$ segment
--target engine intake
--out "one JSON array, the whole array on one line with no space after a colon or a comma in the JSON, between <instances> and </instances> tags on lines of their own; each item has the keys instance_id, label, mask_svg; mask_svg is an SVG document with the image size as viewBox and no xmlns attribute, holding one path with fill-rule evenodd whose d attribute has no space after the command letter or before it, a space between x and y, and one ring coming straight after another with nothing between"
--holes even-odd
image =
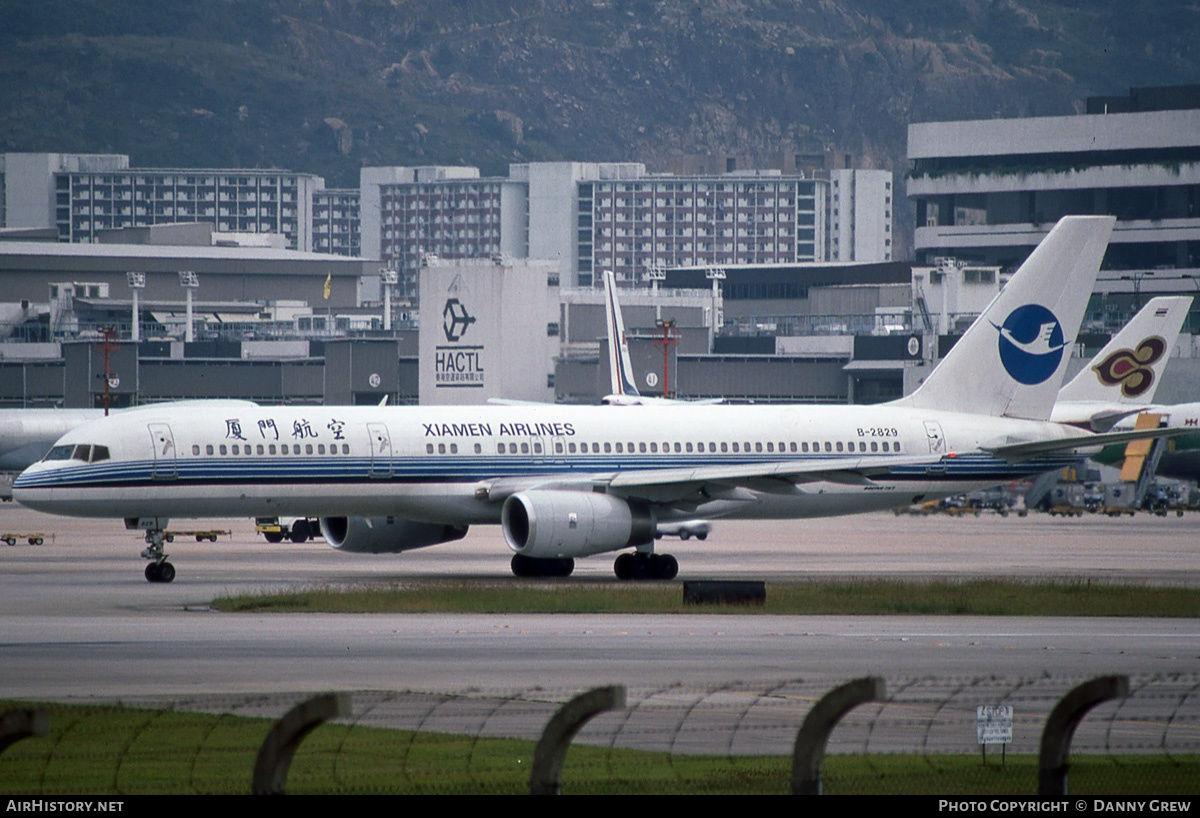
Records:
<instances>
[{"instance_id":1,"label":"engine intake","mask_svg":"<svg viewBox=\"0 0 1200 818\"><path fill-rule=\"evenodd\" d=\"M514 494L506 500L502 509L502 528L509 547L519 555L536 558L580 557L653 542L656 526L655 518L648 505L605 494L579 491L530 491Z\"/></svg>"},{"instance_id":2,"label":"engine intake","mask_svg":"<svg viewBox=\"0 0 1200 818\"><path fill-rule=\"evenodd\" d=\"M381 517L327 517L319 519L321 533L330 545L340 550L353 553L396 553L461 539L468 533L468 526L441 524L421 523L395 517L385 516Z\"/></svg>"}]
</instances>

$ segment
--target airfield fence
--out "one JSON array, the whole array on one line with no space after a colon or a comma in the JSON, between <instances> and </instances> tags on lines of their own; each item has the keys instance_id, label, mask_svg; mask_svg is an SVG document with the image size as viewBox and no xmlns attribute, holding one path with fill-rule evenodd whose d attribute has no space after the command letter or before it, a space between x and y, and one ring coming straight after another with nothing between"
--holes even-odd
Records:
<instances>
[{"instance_id":1,"label":"airfield fence","mask_svg":"<svg viewBox=\"0 0 1200 818\"><path fill-rule=\"evenodd\" d=\"M1031 677L887 678L885 695L850 709L829 735L822 778L825 793L1038 794L1038 748L1049 713L1084 678ZM537 688L516 690L412 691L359 691L348 694L346 716L317 727L297 746L287 785L287 792L377 793L528 792L535 743L552 717L578 690ZM815 703L844 680L815 677L712 687L626 688L622 705L596 714L578 731L561 771L563 792L787 792L798 730ZM273 723L312 694L267 693L130 698L117 702L43 705L51 722L47 734L17 741L0 755L0 791L12 794L248 793L256 756ZM1070 744L1071 796L1200 794L1200 675L1128 676L1127 694L1098 704L1081 720ZM1012 705L1012 743L982 752L975 735L979 705Z\"/></svg>"}]
</instances>

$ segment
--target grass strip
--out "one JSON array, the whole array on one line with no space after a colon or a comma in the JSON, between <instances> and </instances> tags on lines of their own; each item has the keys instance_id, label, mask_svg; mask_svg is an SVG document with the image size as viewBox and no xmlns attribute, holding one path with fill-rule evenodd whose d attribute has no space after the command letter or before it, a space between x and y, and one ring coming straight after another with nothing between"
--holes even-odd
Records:
<instances>
[{"instance_id":1,"label":"grass strip","mask_svg":"<svg viewBox=\"0 0 1200 818\"><path fill-rule=\"evenodd\" d=\"M428 581L404 585L308 588L261 594L223 597L214 600L213 607L224 612L487 613L649 613L933 615L1200 617L1200 589L1071 581L1067 582L965 581L906 582L889 580L768 582L766 603L761 605L684 605L680 583L621 583L602 581L534 582L514 580L501 582Z\"/></svg>"},{"instance_id":2,"label":"grass strip","mask_svg":"<svg viewBox=\"0 0 1200 818\"><path fill-rule=\"evenodd\" d=\"M18 741L0 757L0 789L7 797L35 795L247 794L257 750L273 723L269 719L151 709L50 703L38 705L50 711L50 735ZM315 729L297 751L288 780L289 794L526 794L534 743L522 740L428 733L328 723ZM776 756L693 756L576 745L569 751L562 775L565 794L785 794L789 789L790 759ZM1034 795L1037 787L1037 762L1031 755L1009 756L1003 768L994 757L985 766L977 755L896 755L877 756L832 755L825 763L825 792L834 794ZM1070 778L1072 795L1200 794L1200 756L1074 756ZM0 711L32 705L0 701Z\"/></svg>"}]
</instances>

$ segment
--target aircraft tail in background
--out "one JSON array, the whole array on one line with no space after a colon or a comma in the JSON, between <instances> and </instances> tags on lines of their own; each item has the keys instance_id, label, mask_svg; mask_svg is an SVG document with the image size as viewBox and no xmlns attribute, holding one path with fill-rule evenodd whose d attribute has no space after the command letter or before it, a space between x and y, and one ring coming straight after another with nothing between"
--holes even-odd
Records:
<instances>
[{"instance_id":1,"label":"aircraft tail in background","mask_svg":"<svg viewBox=\"0 0 1200 818\"><path fill-rule=\"evenodd\" d=\"M1152 298L1111 341L1058 393L1058 404L1085 402L1108 402L1125 405L1128 410L1152 403L1171 352L1192 303L1190 296Z\"/></svg>"}]
</instances>

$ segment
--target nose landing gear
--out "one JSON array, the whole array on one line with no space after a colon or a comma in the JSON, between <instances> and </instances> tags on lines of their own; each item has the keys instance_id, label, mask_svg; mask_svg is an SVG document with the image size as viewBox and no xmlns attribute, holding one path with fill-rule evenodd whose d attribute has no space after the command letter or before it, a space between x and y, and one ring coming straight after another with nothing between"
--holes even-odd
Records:
<instances>
[{"instance_id":1,"label":"nose landing gear","mask_svg":"<svg viewBox=\"0 0 1200 818\"><path fill-rule=\"evenodd\" d=\"M141 556L151 561L146 565L145 574L147 581L154 583L169 583L176 577L176 571L173 565L167 561L167 555L164 548L165 537L162 529L155 528L146 530L145 537L148 546L142 551Z\"/></svg>"}]
</instances>

